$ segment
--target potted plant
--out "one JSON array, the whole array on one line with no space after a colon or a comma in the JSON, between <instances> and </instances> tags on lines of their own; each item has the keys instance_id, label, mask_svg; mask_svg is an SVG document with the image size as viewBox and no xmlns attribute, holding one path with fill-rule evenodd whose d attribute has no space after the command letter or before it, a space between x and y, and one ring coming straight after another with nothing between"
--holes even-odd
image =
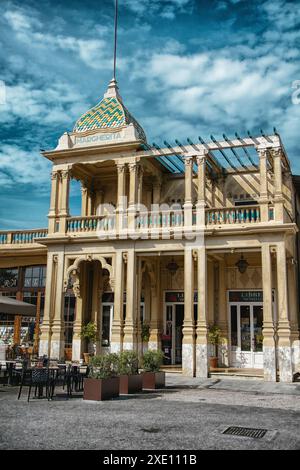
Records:
<instances>
[{"instance_id":1,"label":"potted plant","mask_svg":"<svg viewBox=\"0 0 300 470\"><path fill-rule=\"evenodd\" d=\"M210 368L217 368L218 366L218 346L222 344L223 340L221 336L221 330L217 325L213 325L209 328L208 335L208 341L213 347L214 353L215 354L210 356Z\"/></svg>"},{"instance_id":2,"label":"potted plant","mask_svg":"<svg viewBox=\"0 0 300 470\"><path fill-rule=\"evenodd\" d=\"M91 356L94 354L95 348L95 344L97 336L97 328L95 323L91 322L90 322L85 325L82 326L81 333L80 335L82 339L84 339L88 341L88 352L84 352L83 354L84 358L86 364L88 364Z\"/></svg>"},{"instance_id":3,"label":"potted plant","mask_svg":"<svg viewBox=\"0 0 300 470\"><path fill-rule=\"evenodd\" d=\"M119 396L119 387L120 381L118 373L119 365L119 359L118 355L114 353L99 355L95 356L90 359L90 368L88 378L84 378L84 393L83 400L91 400L100 401Z\"/></svg>"},{"instance_id":4,"label":"potted plant","mask_svg":"<svg viewBox=\"0 0 300 470\"><path fill-rule=\"evenodd\" d=\"M163 358L164 356L162 350L148 350L143 357L143 389L150 389L163 388L165 385L165 372L160 371L160 368L163 362Z\"/></svg>"},{"instance_id":5,"label":"potted plant","mask_svg":"<svg viewBox=\"0 0 300 470\"><path fill-rule=\"evenodd\" d=\"M141 337L143 348L143 353L147 351L149 339L150 339L150 326L148 323L142 322L141 327Z\"/></svg>"},{"instance_id":6,"label":"potted plant","mask_svg":"<svg viewBox=\"0 0 300 470\"><path fill-rule=\"evenodd\" d=\"M142 389L142 376L138 372L138 354L134 351L124 351L119 354L119 363L120 385L120 394L127 394L140 392Z\"/></svg>"}]
</instances>

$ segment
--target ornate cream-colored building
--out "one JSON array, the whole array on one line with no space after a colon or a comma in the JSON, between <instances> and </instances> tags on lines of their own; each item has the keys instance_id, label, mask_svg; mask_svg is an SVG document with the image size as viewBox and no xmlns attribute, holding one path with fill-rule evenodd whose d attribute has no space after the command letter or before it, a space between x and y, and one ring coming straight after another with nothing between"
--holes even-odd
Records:
<instances>
[{"instance_id":1,"label":"ornate cream-colored building","mask_svg":"<svg viewBox=\"0 0 300 470\"><path fill-rule=\"evenodd\" d=\"M299 207L297 191L298 180L292 177L289 161L279 135L227 139L184 143L177 142L175 148L165 142L165 148L148 145L144 131L123 105L116 82L112 80L102 101L78 120L72 132L63 134L54 150L44 151L42 155L52 161L51 192L48 229L14 232L0 232L0 267L5 273L13 269L47 265L45 295L39 352L57 358L71 357L80 360L86 346L80 335L82 325L91 321L95 323L99 334L96 345L97 352L137 349L141 355L144 348L163 348L167 364L182 365L183 374L207 378L209 371L209 356L213 352L208 340L208 331L213 324L221 329L222 341L218 348L219 366L262 370L265 380L290 382L300 368L297 219ZM74 217L69 213L69 191L71 178L81 182L81 215ZM3 284L1 291L10 291ZM148 342L145 334L149 328Z\"/></svg>"}]
</instances>

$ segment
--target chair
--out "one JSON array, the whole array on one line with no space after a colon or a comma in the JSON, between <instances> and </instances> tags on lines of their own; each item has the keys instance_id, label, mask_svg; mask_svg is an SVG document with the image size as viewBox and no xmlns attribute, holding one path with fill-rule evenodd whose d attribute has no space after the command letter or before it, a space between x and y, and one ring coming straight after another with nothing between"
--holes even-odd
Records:
<instances>
[{"instance_id":1,"label":"chair","mask_svg":"<svg viewBox=\"0 0 300 470\"><path fill-rule=\"evenodd\" d=\"M41 398L42 389L45 385L46 389L46 396L48 399L48 401L52 398L54 390L53 383L52 379L49 376L49 368L34 368L32 369L25 369L22 374L22 378L18 396L18 400L20 397L22 392L23 386L28 386L29 388L27 401L29 402L30 398L31 390L34 386L35 390L34 395L37 396L37 390ZM49 392L49 385L51 388L51 395Z\"/></svg>"}]
</instances>

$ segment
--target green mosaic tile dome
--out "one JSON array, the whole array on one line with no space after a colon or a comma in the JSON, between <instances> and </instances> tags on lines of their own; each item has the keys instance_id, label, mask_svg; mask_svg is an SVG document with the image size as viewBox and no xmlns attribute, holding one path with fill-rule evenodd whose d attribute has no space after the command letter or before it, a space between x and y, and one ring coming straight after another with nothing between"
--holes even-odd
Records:
<instances>
[{"instance_id":1,"label":"green mosaic tile dome","mask_svg":"<svg viewBox=\"0 0 300 470\"><path fill-rule=\"evenodd\" d=\"M130 124L133 124L137 131L140 139L146 141L146 137L142 128L129 112L123 104L120 96L118 93L116 84L114 84L110 87L114 96L106 96L108 92L100 102L81 116L77 121L74 127L74 132L79 133L99 129L116 129L124 127Z\"/></svg>"}]
</instances>

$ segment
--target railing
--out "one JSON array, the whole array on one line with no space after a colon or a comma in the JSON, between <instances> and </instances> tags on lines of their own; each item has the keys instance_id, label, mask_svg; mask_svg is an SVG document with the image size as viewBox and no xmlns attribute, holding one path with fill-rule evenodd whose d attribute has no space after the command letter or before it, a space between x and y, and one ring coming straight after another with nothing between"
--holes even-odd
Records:
<instances>
[{"instance_id":1,"label":"railing","mask_svg":"<svg viewBox=\"0 0 300 470\"><path fill-rule=\"evenodd\" d=\"M48 229L38 229L34 230L14 231L4 231L0 232L0 245L9 244L15 244L13 245L22 244L31 244L35 243L35 238L42 238L46 237L48 233Z\"/></svg>"},{"instance_id":2,"label":"railing","mask_svg":"<svg viewBox=\"0 0 300 470\"><path fill-rule=\"evenodd\" d=\"M96 216L76 217L72 217L67 219L67 232L69 233L78 232L82 233L83 232L110 231L115 229L115 214L111 214L104 216Z\"/></svg>"},{"instance_id":3,"label":"railing","mask_svg":"<svg viewBox=\"0 0 300 470\"><path fill-rule=\"evenodd\" d=\"M221 225L225 224L230 225L248 223L252 223L251 224L260 222L260 208L257 206L245 206L241 207L229 208L224 208L206 209L206 225Z\"/></svg>"},{"instance_id":4,"label":"railing","mask_svg":"<svg viewBox=\"0 0 300 470\"><path fill-rule=\"evenodd\" d=\"M260 222L260 208L257 204L256 206L246 206L227 208L211 208L205 209L205 220L208 227L215 226L249 224L255 224ZM166 211L142 213L136 214L134 222L135 230L141 232L145 230L156 229L162 230L171 228L173 229L185 227L184 210L177 210L175 211ZM103 232L115 232L117 229L116 220L117 214L109 214L98 216L74 217L67 218L67 234L71 234ZM27 245L36 243L34 239L47 237L48 233L48 229L38 229L34 230L12 231L0 231L0 245ZM128 228L128 220L126 212L122 218L120 226L123 230ZM193 209L191 221L194 226L197 224L197 212ZM274 221L274 209L271 205L269 208L269 221ZM291 222L290 214L284 211L284 222Z\"/></svg>"},{"instance_id":5,"label":"railing","mask_svg":"<svg viewBox=\"0 0 300 470\"><path fill-rule=\"evenodd\" d=\"M159 228L163 228L161 229L172 227L170 228L179 227L184 227L184 216L183 212L179 210L180 211L171 211L155 212L141 213L136 216L136 221L135 225L136 229Z\"/></svg>"}]
</instances>

